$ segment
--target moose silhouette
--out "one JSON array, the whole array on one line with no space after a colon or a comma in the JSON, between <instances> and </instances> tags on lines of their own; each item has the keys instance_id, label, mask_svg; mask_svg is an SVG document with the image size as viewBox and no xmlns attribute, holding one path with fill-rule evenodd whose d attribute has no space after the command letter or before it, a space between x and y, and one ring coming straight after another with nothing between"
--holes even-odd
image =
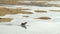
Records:
<instances>
[{"instance_id":1,"label":"moose silhouette","mask_svg":"<svg viewBox=\"0 0 60 34\"><path fill-rule=\"evenodd\" d=\"M21 23L21 27L25 28L26 29L28 28L26 26L27 22L23 22L25 23Z\"/></svg>"}]
</instances>

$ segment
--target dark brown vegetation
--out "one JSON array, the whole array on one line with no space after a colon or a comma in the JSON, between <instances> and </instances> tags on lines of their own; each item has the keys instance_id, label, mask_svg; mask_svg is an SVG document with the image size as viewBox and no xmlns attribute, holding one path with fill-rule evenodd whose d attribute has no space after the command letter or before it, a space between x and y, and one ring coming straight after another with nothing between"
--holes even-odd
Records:
<instances>
[{"instance_id":1,"label":"dark brown vegetation","mask_svg":"<svg viewBox=\"0 0 60 34\"><path fill-rule=\"evenodd\" d=\"M25 17L30 17L28 16L22 16Z\"/></svg>"},{"instance_id":2,"label":"dark brown vegetation","mask_svg":"<svg viewBox=\"0 0 60 34\"><path fill-rule=\"evenodd\" d=\"M41 19L45 20L52 19L49 17L39 17L34 19Z\"/></svg>"},{"instance_id":3,"label":"dark brown vegetation","mask_svg":"<svg viewBox=\"0 0 60 34\"><path fill-rule=\"evenodd\" d=\"M40 13L47 13L47 11L41 10L35 10L35 12Z\"/></svg>"}]
</instances>

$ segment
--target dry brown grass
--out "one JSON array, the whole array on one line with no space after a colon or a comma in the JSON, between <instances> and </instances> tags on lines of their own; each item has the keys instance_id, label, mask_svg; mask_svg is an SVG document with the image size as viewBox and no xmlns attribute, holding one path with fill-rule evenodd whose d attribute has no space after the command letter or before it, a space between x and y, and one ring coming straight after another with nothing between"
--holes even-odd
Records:
<instances>
[{"instance_id":1,"label":"dry brown grass","mask_svg":"<svg viewBox=\"0 0 60 34\"><path fill-rule=\"evenodd\" d=\"M9 22L13 19L10 18L0 18L0 22Z\"/></svg>"},{"instance_id":2,"label":"dry brown grass","mask_svg":"<svg viewBox=\"0 0 60 34\"><path fill-rule=\"evenodd\" d=\"M52 18L49 17L39 17L34 19L39 19L48 20Z\"/></svg>"},{"instance_id":3,"label":"dry brown grass","mask_svg":"<svg viewBox=\"0 0 60 34\"><path fill-rule=\"evenodd\" d=\"M30 10L32 9L26 8L18 8L16 9L25 10Z\"/></svg>"},{"instance_id":4,"label":"dry brown grass","mask_svg":"<svg viewBox=\"0 0 60 34\"><path fill-rule=\"evenodd\" d=\"M52 12L60 12L60 10L49 10Z\"/></svg>"},{"instance_id":5,"label":"dry brown grass","mask_svg":"<svg viewBox=\"0 0 60 34\"><path fill-rule=\"evenodd\" d=\"M28 12L23 11L19 12L19 14L34 14L32 12Z\"/></svg>"},{"instance_id":6,"label":"dry brown grass","mask_svg":"<svg viewBox=\"0 0 60 34\"><path fill-rule=\"evenodd\" d=\"M19 0L0 0L0 4L17 4L15 3Z\"/></svg>"},{"instance_id":7,"label":"dry brown grass","mask_svg":"<svg viewBox=\"0 0 60 34\"><path fill-rule=\"evenodd\" d=\"M35 10L35 12L40 13L47 13L47 11L41 10Z\"/></svg>"},{"instance_id":8,"label":"dry brown grass","mask_svg":"<svg viewBox=\"0 0 60 34\"><path fill-rule=\"evenodd\" d=\"M58 0L35 0L38 1L60 1Z\"/></svg>"},{"instance_id":9,"label":"dry brown grass","mask_svg":"<svg viewBox=\"0 0 60 34\"><path fill-rule=\"evenodd\" d=\"M9 9L4 8L0 8L0 15L4 15L7 14L8 10Z\"/></svg>"},{"instance_id":10,"label":"dry brown grass","mask_svg":"<svg viewBox=\"0 0 60 34\"><path fill-rule=\"evenodd\" d=\"M48 6L60 7L60 4L48 4Z\"/></svg>"},{"instance_id":11,"label":"dry brown grass","mask_svg":"<svg viewBox=\"0 0 60 34\"><path fill-rule=\"evenodd\" d=\"M28 16L22 16L25 17L30 17Z\"/></svg>"},{"instance_id":12,"label":"dry brown grass","mask_svg":"<svg viewBox=\"0 0 60 34\"><path fill-rule=\"evenodd\" d=\"M57 0L31 0L34 1L59 1ZM22 1L31 1L29 0L19 0Z\"/></svg>"},{"instance_id":13,"label":"dry brown grass","mask_svg":"<svg viewBox=\"0 0 60 34\"><path fill-rule=\"evenodd\" d=\"M0 0L0 4L17 4L18 2L16 1L32 1L30 0ZM34 1L60 1L60 0L31 0Z\"/></svg>"},{"instance_id":14,"label":"dry brown grass","mask_svg":"<svg viewBox=\"0 0 60 34\"><path fill-rule=\"evenodd\" d=\"M0 8L0 16L3 16L7 14L19 14L17 13L22 14L34 14L31 12L21 11L21 9L12 9L4 8Z\"/></svg>"}]
</instances>

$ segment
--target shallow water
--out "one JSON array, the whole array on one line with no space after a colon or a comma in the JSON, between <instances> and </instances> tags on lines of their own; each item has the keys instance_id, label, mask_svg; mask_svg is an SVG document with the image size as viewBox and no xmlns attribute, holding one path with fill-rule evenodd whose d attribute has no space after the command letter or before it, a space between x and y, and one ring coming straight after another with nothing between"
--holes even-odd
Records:
<instances>
[{"instance_id":1,"label":"shallow water","mask_svg":"<svg viewBox=\"0 0 60 34\"><path fill-rule=\"evenodd\" d=\"M18 14L12 15L14 14L9 14L4 16L0 16L0 17L5 18L14 18L14 20L13 20L10 22L3 23L5 22L0 23L0 34L60 34L60 22L59 24L60 20L60 12L52 12L48 10L60 10L60 8L58 7L45 7L31 6L25 6L27 5L23 6L25 5L21 6L13 5L4 6L7 8L13 8L13 9L21 7L23 8L27 8L32 9L28 11L30 11L34 13L35 14ZM42 16L47 16L53 18L49 20L47 20L35 19L33 18L41 17ZM27 26L27 29L25 29L20 26L17 25L19 25L23 22L29 22L26 24L30 26ZM46 13L37 13L33 11L35 10L44 10L48 12ZM8 26L3 24L12 24L14 25ZM21 16L28 16L26 15L30 16L28 18L24 17Z\"/></svg>"}]
</instances>

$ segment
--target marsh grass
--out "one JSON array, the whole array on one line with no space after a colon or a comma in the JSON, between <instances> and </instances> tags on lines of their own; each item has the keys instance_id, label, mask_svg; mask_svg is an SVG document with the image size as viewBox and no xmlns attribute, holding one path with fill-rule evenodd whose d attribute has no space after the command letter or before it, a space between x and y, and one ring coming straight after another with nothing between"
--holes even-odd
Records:
<instances>
[{"instance_id":1,"label":"marsh grass","mask_svg":"<svg viewBox=\"0 0 60 34\"><path fill-rule=\"evenodd\" d=\"M48 20L52 18L49 17L37 17L39 18L34 18L37 19Z\"/></svg>"},{"instance_id":2,"label":"marsh grass","mask_svg":"<svg viewBox=\"0 0 60 34\"><path fill-rule=\"evenodd\" d=\"M0 8L0 16L3 16L7 14L34 14L31 12L23 11L20 9L12 9L4 8Z\"/></svg>"},{"instance_id":3,"label":"marsh grass","mask_svg":"<svg viewBox=\"0 0 60 34\"><path fill-rule=\"evenodd\" d=\"M0 4L17 4L15 3L19 0L0 0Z\"/></svg>"},{"instance_id":4,"label":"marsh grass","mask_svg":"<svg viewBox=\"0 0 60 34\"><path fill-rule=\"evenodd\" d=\"M52 12L60 12L60 10L49 10Z\"/></svg>"},{"instance_id":5,"label":"marsh grass","mask_svg":"<svg viewBox=\"0 0 60 34\"><path fill-rule=\"evenodd\" d=\"M60 4L47 4L47 6L54 7L60 7Z\"/></svg>"},{"instance_id":6,"label":"marsh grass","mask_svg":"<svg viewBox=\"0 0 60 34\"><path fill-rule=\"evenodd\" d=\"M12 19L13 18L0 18L0 22L10 22Z\"/></svg>"},{"instance_id":7,"label":"marsh grass","mask_svg":"<svg viewBox=\"0 0 60 34\"><path fill-rule=\"evenodd\" d=\"M35 10L35 12L40 13L47 13L47 11L41 10Z\"/></svg>"}]
</instances>

